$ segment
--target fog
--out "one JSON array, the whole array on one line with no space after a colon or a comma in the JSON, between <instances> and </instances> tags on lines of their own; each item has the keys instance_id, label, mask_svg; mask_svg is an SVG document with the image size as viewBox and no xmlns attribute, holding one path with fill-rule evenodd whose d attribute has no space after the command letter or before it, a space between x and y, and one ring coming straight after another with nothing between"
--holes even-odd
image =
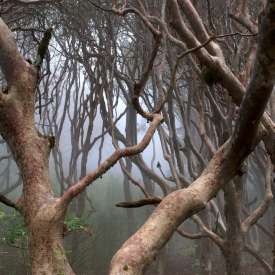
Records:
<instances>
[{"instance_id":1,"label":"fog","mask_svg":"<svg viewBox=\"0 0 275 275\"><path fill-rule=\"evenodd\" d=\"M246 107L251 115L264 107L250 111L254 103L239 106L249 90L257 46L258 14L262 14L263 1L161 1L157 0L147 1L32 1L31 5L24 0L0 2L0 15L6 23L27 68L33 68L37 74L32 102L20 109L27 113L27 106L34 106L34 133L47 142L49 149L49 173L54 195L50 198L55 201L89 175L95 175L86 188L65 207L66 215L61 224L64 240L65 253L76 275L107 275L114 255L146 222L149 217L165 217L153 229L164 228L162 222L171 226L156 237L152 229L143 241L155 244L143 262L154 260L146 270L146 275L215 275L270 274L275 271L274 252L274 201L270 195L274 189L274 147L274 142L275 95L274 90L265 110L265 119L261 127L266 131L264 137L258 138L254 120L247 122L253 130L242 138L238 148L248 152L243 159L236 161L242 152L222 155L233 148L238 127L246 118ZM28 216L17 211L28 186L17 165L5 139L0 139L0 275L30 275L31 269L27 228L24 222ZM0 77L1 93L9 96L9 86L1 73ZM197 181L200 185L188 198L175 196L193 188ZM224 173L220 175L228 156L233 158ZM5 137L4 122L0 120L0 133ZM210 166L218 151L223 157ZM177 208L169 217L158 214ZM188 201L197 206L187 212ZM38 50L46 45L45 53L42 58ZM115 160L114 166L109 167L111 155ZM198 181L201 176L213 181ZM50 33L50 37L45 45L45 36ZM135 263L134 255L126 255ZM0 51L2 44L0 23ZM162 117L155 125L156 116ZM119 155L125 147L124 155Z\"/></svg>"}]
</instances>

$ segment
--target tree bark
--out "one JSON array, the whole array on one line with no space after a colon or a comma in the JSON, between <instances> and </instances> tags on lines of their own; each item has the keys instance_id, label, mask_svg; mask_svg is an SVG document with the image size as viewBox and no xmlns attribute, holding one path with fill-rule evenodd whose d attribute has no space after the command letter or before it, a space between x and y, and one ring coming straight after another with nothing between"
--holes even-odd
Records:
<instances>
[{"instance_id":1,"label":"tree bark","mask_svg":"<svg viewBox=\"0 0 275 275\"><path fill-rule=\"evenodd\" d=\"M143 274L145 268L149 265L160 250L167 242L180 224L189 217L205 207L208 201L216 195L218 191L236 175L241 164L248 155L263 136L262 131L258 131L258 126L263 113L272 91L274 85L275 75L275 68L274 64L275 60L274 34L275 28L274 19L275 2L270 0L267 4L261 24L257 54L252 77L247 89L241 105L239 114L233 134L229 140L218 150L200 177L187 188L176 191L165 197L143 226L130 238L125 243L112 259L110 271L109 275L138 275ZM177 0L172 0L168 2L171 4L175 14L173 18L177 18ZM179 30L181 27L182 22L179 22ZM241 98L243 95L237 94Z\"/></svg>"},{"instance_id":2,"label":"tree bark","mask_svg":"<svg viewBox=\"0 0 275 275\"><path fill-rule=\"evenodd\" d=\"M163 118L159 111L152 113L144 112L140 106L138 100L146 83L158 48L156 47L147 71L142 79L142 85L138 86L135 96L135 108L150 121L150 125L141 141L135 145L119 148L93 171L85 175L81 179L70 186L61 197L55 198L49 174L48 160L52 144L52 138L44 136L37 131L34 118L35 108L36 87L38 83L40 69L49 44L41 44L45 42L49 43L50 35L46 31L38 50L37 62L33 65L26 61L18 51L13 35L0 17L0 65L8 86L0 91L0 133L9 146L20 171L23 182L23 194L14 207L20 210L24 216L24 220L29 233L29 242L32 270L33 275L47 275L60 274L73 275L74 273L69 264L62 243L64 218L69 205L76 196L80 194L93 182L107 171L123 157L129 157L141 153L149 144L157 128L162 123Z\"/></svg>"},{"instance_id":3,"label":"tree bark","mask_svg":"<svg viewBox=\"0 0 275 275\"><path fill-rule=\"evenodd\" d=\"M35 100L35 95L38 76L38 70L23 59L17 49L11 33L5 24L0 18L0 65L7 81L8 86L4 93L0 93L0 133L6 141L12 152L21 174L23 182L23 193L17 204L24 216L25 223L29 233L29 244L32 270L32 274L37 275L67 274L71 275L74 274L67 260L62 244L63 224L66 208L60 204L60 200L55 198L53 193L52 186L49 176L48 163L48 159L51 147L51 143L48 138L41 135L36 129L34 120Z\"/></svg>"},{"instance_id":4,"label":"tree bark","mask_svg":"<svg viewBox=\"0 0 275 275\"><path fill-rule=\"evenodd\" d=\"M243 236L241 229L241 220L240 213L241 207L240 202L241 196L240 192L241 184L240 182L236 184L233 181L226 185L224 189L225 195L225 215L227 224L226 239L223 252L225 258L227 275L243 275L242 268L242 252L244 243Z\"/></svg>"},{"instance_id":5,"label":"tree bark","mask_svg":"<svg viewBox=\"0 0 275 275\"><path fill-rule=\"evenodd\" d=\"M49 225L44 221L36 221L34 226L29 227L29 234L30 254L31 258L32 274L36 275L42 275L40 274L49 275L57 274L64 275L75 275L67 259L65 251L63 247L62 239L63 237L60 233L63 227L63 222L57 222L53 223L50 221Z\"/></svg>"}]
</instances>

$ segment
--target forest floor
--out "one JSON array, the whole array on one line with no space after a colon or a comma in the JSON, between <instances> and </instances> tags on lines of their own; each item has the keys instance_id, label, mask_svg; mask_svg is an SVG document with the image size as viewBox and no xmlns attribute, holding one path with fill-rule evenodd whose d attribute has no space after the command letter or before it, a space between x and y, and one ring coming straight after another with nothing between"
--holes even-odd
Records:
<instances>
[{"instance_id":1,"label":"forest floor","mask_svg":"<svg viewBox=\"0 0 275 275\"><path fill-rule=\"evenodd\" d=\"M165 273L163 274L168 275L205 275L203 274L199 273L198 268L194 262L191 258L185 258L184 263L178 264L180 263L174 264L170 263L166 268ZM267 273L266 272L258 263L254 263L249 265L244 266L244 271L243 269L244 274L255 275L264 275ZM218 265L213 267L213 270L212 275L225 275L225 266L222 262ZM159 275L156 273L157 274L150 273L146 273L149 275Z\"/></svg>"}]
</instances>

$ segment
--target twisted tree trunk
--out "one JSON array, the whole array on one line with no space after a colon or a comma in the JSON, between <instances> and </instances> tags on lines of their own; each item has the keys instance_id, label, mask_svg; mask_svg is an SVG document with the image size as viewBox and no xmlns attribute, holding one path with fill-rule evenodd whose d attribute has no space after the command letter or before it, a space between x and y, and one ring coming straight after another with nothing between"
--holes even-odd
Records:
<instances>
[{"instance_id":1,"label":"twisted tree trunk","mask_svg":"<svg viewBox=\"0 0 275 275\"><path fill-rule=\"evenodd\" d=\"M25 223L29 232L29 245L31 258L32 274L37 275L47 275L60 274L73 275L74 273L66 257L62 242L64 217L69 205L75 197L85 191L86 187L100 177L123 157L129 157L141 153L149 144L157 128L162 123L163 118L159 111L148 113L143 111L139 103L139 98L146 83L158 48L153 53L149 67L137 88L133 102L134 107L151 123L143 138L137 144L123 148L118 148L93 171L85 175L69 187L60 198L55 198L49 175L48 159L50 151L53 145L53 138L43 136L36 130L34 117L35 109L35 93L41 67L51 36L47 30L39 46L37 59L34 65L28 64L17 49L12 33L0 17L0 67L7 81L7 87L0 91L0 133L6 141L12 152L21 174L23 182L23 194L16 204L10 202L8 205L20 210L24 216Z\"/></svg>"},{"instance_id":2,"label":"twisted tree trunk","mask_svg":"<svg viewBox=\"0 0 275 275\"><path fill-rule=\"evenodd\" d=\"M34 120L35 100L35 94L38 76L39 65L36 67L29 64L18 52L11 33L5 24L0 18L0 65L7 81L8 86L0 94L0 133L8 144L12 152L21 174L23 182L23 192L22 196L17 203L17 207L23 213L26 226L29 232L29 242L32 270L32 274L43 274L47 275L58 274L74 274L69 264L62 244L63 224L66 208L60 204L60 200L55 198L53 192L48 169L48 159L51 147L51 143L49 139L41 135L36 129Z\"/></svg>"},{"instance_id":3,"label":"twisted tree trunk","mask_svg":"<svg viewBox=\"0 0 275 275\"><path fill-rule=\"evenodd\" d=\"M263 136L263 128L258 132L258 127L265 108L271 94L275 80L275 50L274 43L275 21L274 13L275 9L275 0L268 0L261 22L258 47L256 59L252 76L241 104L239 115L234 132L230 139L218 150L200 177L187 188L176 191L165 197L143 226L129 239L124 244L112 259L110 275L141 275L161 249L167 242L180 224L189 217L205 207L208 201L212 199L222 187L235 177L241 164L253 149ZM186 28L179 10L177 0L171 0L168 4L173 15L173 19L178 31L182 31L182 36L187 40L184 33ZM242 98L241 91L244 88L233 87L237 83L232 79L224 79L224 84L227 84L229 89L237 91L237 97ZM220 60L216 57L211 56L207 53L207 59L204 63L209 61L210 65L220 64ZM203 47L198 53L203 60L206 51ZM229 78L233 75L228 71L223 75ZM199 46L199 43L191 41L190 46ZM193 35L186 31L186 36ZM271 125L272 134L275 128ZM220 74L222 68L218 68Z\"/></svg>"}]
</instances>

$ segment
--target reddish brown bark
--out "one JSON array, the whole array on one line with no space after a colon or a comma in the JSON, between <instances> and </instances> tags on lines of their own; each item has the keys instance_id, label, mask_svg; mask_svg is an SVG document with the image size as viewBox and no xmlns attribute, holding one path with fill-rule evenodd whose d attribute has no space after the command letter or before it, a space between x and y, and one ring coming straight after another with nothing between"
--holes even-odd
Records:
<instances>
[{"instance_id":1,"label":"reddish brown bark","mask_svg":"<svg viewBox=\"0 0 275 275\"><path fill-rule=\"evenodd\" d=\"M23 213L25 222L29 233L29 244L32 270L32 274L42 275L59 274L73 275L74 273L66 257L62 242L64 217L69 203L90 184L113 166L120 158L134 155L143 151L148 145L157 127L162 121L162 115L157 112L153 113L146 113L150 118L151 123L143 139L137 144L121 149L119 148L93 172L86 175L67 190L61 198L56 198L53 193L52 184L49 175L48 159L52 144L50 139L40 134L36 129L34 119L36 86L43 57L38 56L38 63L34 66L25 61L18 51L11 32L4 22L0 18L0 66L9 86L0 92L0 133L6 141L10 148L21 173L23 184L23 193L15 207ZM148 78L148 70L142 80L143 84L136 95L137 101Z\"/></svg>"},{"instance_id":2,"label":"reddish brown bark","mask_svg":"<svg viewBox=\"0 0 275 275\"><path fill-rule=\"evenodd\" d=\"M22 175L23 185L23 193L18 203L18 205L24 216L26 225L29 232L29 241L32 269L32 274L74 274L69 265L62 245L63 221L65 213L65 209L59 206L59 200L54 197L48 170L48 158L50 150L50 144L48 139L39 134L35 127L34 118L35 93L38 74L36 68L32 66L24 60L17 50L11 34L9 30L2 20L0 20L0 37L1 67L8 83L8 90L0 95L0 130L1 134L7 142L11 150Z\"/></svg>"},{"instance_id":3,"label":"reddish brown bark","mask_svg":"<svg viewBox=\"0 0 275 275\"><path fill-rule=\"evenodd\" d=\"M269 1L266 8L260 31L257 55L252 77L247 89L241 105L239 115L233 135L218 151L214 156L200 177L187 188L176 191L164 198L160 204L142 227L129 239L124 244L114 257L111 264L110 274L114 275L131 274L135 275L142 274L149 263L151 263L155 256L171 237L178 226L186 219L196 212L204 208L207 202L216 195L218 190L235 176L242 162L252 150L262 136L258 130L258 126L265 107L270 96L273 88L275 77L275 69L274 65L275 59L274 36L275 26L274 22L275 18L274 15L275 5L274 1ZM198 46L197 43L186 29L180 15L177 0L172 0L168 2L173 13L173 21L177 25L176 30L182 32L182 35L190 46ZM224 76L223 83L232 93L232 97L236 91L236 101L241 101L243 88L238 81L235 81L232 73L224 71ZM210 57L203 48L197 55L212 66L219 64L219 62L211 62L215 59ZM220 73L224 67L220 67Z\"/></svg>"}]
</instances>

